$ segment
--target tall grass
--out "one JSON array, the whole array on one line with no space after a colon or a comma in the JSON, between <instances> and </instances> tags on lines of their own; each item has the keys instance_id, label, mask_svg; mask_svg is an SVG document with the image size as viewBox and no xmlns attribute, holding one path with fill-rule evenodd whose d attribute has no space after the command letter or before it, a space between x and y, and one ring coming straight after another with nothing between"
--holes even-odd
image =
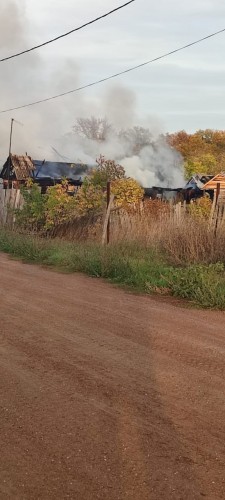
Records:
<instances>
[{"instance_id":1,"label":"tall grass","mask_svg":"<svg viewBox=\"0 0 225 500\"><path fill-rule=\"evenodd\" d=\"M136 210L120 210L112 211L110 231L110 245L104 248L101 243L104 214L98 213L76 219L56 227L47 235L41 237L0 229L0 250L8 253L27 262L32 262L52 266L66 272L83 272L92 276L105 278L115 283L127 286L136 290L147 293L167 293L191 300L204 307L225 309L225 227L220 225L215 232L215 227L210 226L208 220L204 217L195 216L187 211L173 213L169 205L156 201L143 206Z\"/></svg>"},{"instance_id":2,"label":"tall grass","mask_svg":"<svg viewBox=\"0 0 225 500\"><path fill-rule=\"evenodd\" d=\"M219 227L215 233L215 227L209 225L209 220L194 218L187 214L182 217L180 221L176 221L173 217L166 215L156 218L146 214L139 214L128 216L124 214L121 218L120 223L113 226L112 241L137 241L148 247L153 248L163 253L173 265L198 264L214 264L218 262L225 262L225 226Z\"/></svg>"},{"instance_id":3,"label":"tall grass","mask_svg":"<svg viewBox=\"0 0 225 500\"><path fill-rule=\"evenodd\" d=\"M223 264L215 264L207 265L199 264L180 266L173 265L171 260L177 260L177 255L171 259L170 250L167 255L162 250L162 241L161 236L157 244L151 245L145 241L117 241L106 247L96 242L68 242L57 239L46 239L35 236L22 235L12 231L0 230L0 250L10 254L25 261L50 266L66 272L83 272L95 277L101 277L130 288L140 292L170 294L188 299L204 307L225 309L225 273ZM164 241L168 241L166 236Z\"/></svg>"},{"instance_id":4,"label":"tall grass","mask_svg":"<svg viewBox=\"0 0 225 500\"><path fill-rule=\"evenodd\" d=\"M172 265L213 264L219 262L225 263L225 226L219 227L216 232L214 227L210 226L208 220L204 218L193 217L189 213L185 213L178 219L172 215L168 209L168 205L165 205L160 202L158 211L144 210L129 213L125 211L113 212L111 219L111 226L110 235L111 243L125 242L137 244L146 247L163 254ZM72 242L83 241L91 241L96 243L100 243L102 235L103 218L102 214L98 214L94 217L77 219L54 229L53 235Z\"/></svg>"}]
</instances>

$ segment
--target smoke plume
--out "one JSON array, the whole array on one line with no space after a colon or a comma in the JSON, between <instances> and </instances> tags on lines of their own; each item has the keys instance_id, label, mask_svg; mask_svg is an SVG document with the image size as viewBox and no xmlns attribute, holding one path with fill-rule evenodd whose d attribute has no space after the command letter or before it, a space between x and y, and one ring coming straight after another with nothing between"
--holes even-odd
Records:
<instances>
[{"instance_id":1,"label":"smoke plume","mask_svg":"<svg viewBox=\"0 0 225 500\"><path fill-rule=\"evenodd\" d=\"M8 154L10 122L11 116L24 125L15 124L13 134L12 153L23 154L27 153L37 160L51 160L94 165L99 154L117 161L125 168L127 175L135 178L145 187L157 186L174 187L181 187L184 182L182 170L182 159L176 151L171 149L162 133L162 128L157 119L150 116L138 117L137 96L125 86L105 84L106 86L96 87L96 94L83 93L73 94L64 98L21 110L14 113L0 115L0 166L5 161ZM82 83L80 76L82 72L77 63L70 59L58 60L55 55L55 60L51 65L44 51L39 50L1 64L2 73L0 80L0 109L12 107L56 94L66 89L74 88ZM1 27L0 34L0 49L2 57L26 48L41 40L34 40L26 16L26 0L7 0L0 8ZM90 118L91 116L104 117L112 126L102 141L74 132L73 127L79 117ZM139 128L133 129L138 124Z\"/></svg>"}]
</instances>

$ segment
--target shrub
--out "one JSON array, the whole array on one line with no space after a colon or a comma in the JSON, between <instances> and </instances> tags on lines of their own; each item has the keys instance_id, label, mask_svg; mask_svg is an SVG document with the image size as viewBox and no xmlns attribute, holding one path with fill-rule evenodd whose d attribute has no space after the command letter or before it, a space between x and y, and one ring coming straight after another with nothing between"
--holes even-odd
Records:
<instances>
[{"instance_id":1,"label":"shrub","mask_svg":"<svg viewBox=\"0 0 225 500\"><path fill-rule=\"evenodd\" d=\"M202 219L208 219L210 215L212 207L212 203L209 196L206 195L198 199L195 203L191 203L189 207L190 214L195 218Z\"/></svg>"},{"instance_id":2,"label":"shrub","mask_svg":"<svg viewBox=\"0 0 225 500\"><path fill-rule=\"evenodd\" d=\"M46 226L47 229L51 228L56 225L66 221L70 220L72 216L76 211L76 199L68 194L68 181L63 179L63 182L52 187L48 188L45 206Z\"/></svg>"},{"instance_id":3,"label":"shrub","mask_svg":"<svg viewBox=\"0 0 225 500\"><path fill-rule=\"evenodd\" d=\"M97 211L101 208L106 204L106 195L102 190L101 186L96 186L92 184L91 179L86 178L81 188L80 188L75 196L75 201L74 199L76 210L76 216L84 216L91 212Z\"/></svg>"},{"instance_id":4,"label":"shrub","mask_svg":"<svg viewBox=\"0 0 225 500\"><path fill-rule=\"evenodd\" d=\"M21 188L21 193L24 199L24 203L22 209L16 210L16 222L18 226L25 230L32 231L37 231L43 229L45 223L46 197L40 193L41 191L38 185L33 183L32 180L29 180L26 186Z\"/></svg>"},{"instance_id":5,"label":"shrub","mask_svg":"<svg viewBox=\"0 0 225 500\"><path fill-rule=\"evenodd\" d=\"M131 204L136 204L140 202L143 198L144 191L136 180L129 178L125 179L120 179L112 182L112 192L115 197L115 204L118 206L125 206Z\"/></svg>"}]
</instances>

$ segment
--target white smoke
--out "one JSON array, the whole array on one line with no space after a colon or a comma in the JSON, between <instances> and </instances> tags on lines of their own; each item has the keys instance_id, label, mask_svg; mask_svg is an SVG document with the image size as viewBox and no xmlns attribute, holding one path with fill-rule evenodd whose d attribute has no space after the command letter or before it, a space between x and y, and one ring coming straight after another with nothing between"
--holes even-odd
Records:
<instances>
[{"instance_id":1,"label":"white smoke","mask_svg":"<svg viewBox=\"0 0 225 500\"><path fill-rule=\"evenodd\" d=\"M170 148L166 143L166 141L159 138L154 144L143 148L138 156L126 157L121 160L121 163L125 169L126 173L130 176L135 178L143 187L150 187L155 186L160 187L179 188L184 186L184 176L182 168L181 169L182 160L179 154Z\"/></svg>"},{"instance_id":2,"label":"white smoke","mask_svg":"<svg viewBox=\"0 0 225 500\"><path fill-rule=\"evenodd\" d=\"M136 179L142 186L147 187L156 186L177 188L184 186L184 178L182 165L183 161L181 155L175 150L170 147L165 137L162 133L162 127L158 120L149 116L141 119L138 116L135 94L125 87L116 85L106 90L92 106L90 101L86 107L84 102L84 111L82 117L90 117L94 112L98 117L100 113L112 126L104 141L100 141L91 139L72 132L58 139L57 143L59 149L69 161L88 163L86 164L94 165L97 158L101 155L118 162L124 167L127 175ZM139 151L134 153L136 136L135 126L138 122L140 126L139 129L149 140L150 137L150 142L147 146L144 139L143 145L139 147ZM122 129L125 133L118 133ZM85 112L89 109L89 115Z\"/></svg>"},{"instance_id":3,"label":"white smoke","mask_svg":"<svg viewBox=\"0 0 225 500\"><path fill-rule=\"evenodd\" d=\"M98 156L103 155L107 158L117 161L124 166L127 175L135 178L145 187L156 185L168 187L181 187L184 183L182 171L182 159L176 151L170 148L162 134L162 127L157 118L149 116L138 117L136 95L128 88L122 85L114 85L110 87L108 83L105 87L97 87L97 95L80 93L22 110L12 115L17 120L23 123L24 128L15 123L12 152L18 154L29 153L34 159L79 162L94 165ZM65 60L55 70L55 63L50 67L41 50L1 64L2 72L0 82L0 109L11 107L59 93L64 89L79 86L80 82L80 69L75 61ZM26 18L26 0L8 0L4 4L0 4L1 29L0 34L0 49L2 56L21 50L32 45L34 41L27 31L29 24ZM106 117L113 127L104 142L88 139L80 136L71 131L78 117L90 118L91 115ZM137 124L150 131L151 140L149 145L143 144L139 151L134 153L134 141L128 140L122 135L118 135L119 130L132 129ZM10 114L1 114L0 119L0 156L1 164L5 161L8 154L10 121Z\"/></svg>"}]
</instances>

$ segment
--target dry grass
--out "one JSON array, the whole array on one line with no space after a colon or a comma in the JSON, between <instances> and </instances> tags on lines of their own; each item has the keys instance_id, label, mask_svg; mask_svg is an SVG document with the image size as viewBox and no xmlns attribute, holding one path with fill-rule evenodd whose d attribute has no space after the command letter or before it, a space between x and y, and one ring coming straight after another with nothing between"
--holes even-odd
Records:
<instances>
[{"instance_id":1,"label":"dry grass","mask_svg":"<svg viewBox=\"0 0 225 500\"><path fill-rule=\"evenodd\" d=\"M210 226L208 220L203 217L195 217L190 213L182 211L177 215L175 211L171 211L169 205L158 201L149 202L135 210L125 210L113 211L111 217L111 240L112 244L121 242L136 243L160 252L168 259L171 264L179 265L194 264L213 264L219 262L225 263L225 226L220 227L216 232L214 227ZM103 222L103 214L96 214L83 217L57 227L52 231L51 236L74 242L83 241L91 241L97 243L101 242Z\"/></svg>"},{"instance_id":2,"label":"dry grass","mask_svg":"<svg viewBox=\"0 0 225 500\"><path fill-rule=\"evenodd\" d=\"M225 263L225 227L221 228L215 233L215 229L209 226L206 221L198 221L194 220L190 217L186 217L181 224L176 227L172 224L168 224L161 239L160 244L161 247L169 257L172 263L180 265L187 264L212 264L220 262Z\"/></svg>"},{"instance_id":3,"label":"dry grass","mask_svg":"<svg viewBox=\"0 0 225 500\"><path fill-rule=\"evenodd\" d=\"M61 224L56 226L49 232L49 236L55 238L60 238L60 239L72 242L75 241L96 241L96 242L100 241L103 223L103 213L90 213L90 214L83 216Z\"/></svg>"},{"instance_id":4,"label":"dry grass","mask_svg":"<svg viewBox=\"0 0 225 500\"><path fill-rule=\"evenodd\" d=\"M177 265L190 264L208 264L220 262L225 262L225 226L219 228L216 232L214 227L210 227L208 222L204 219L196 219L187 214L182 217L179 221L167 214L155 218L149 214L123 214L119 221L112 225L112 241L137 241L149 247L162 251L169 258L170 262Z\"/></svg>"}]
</instances>

